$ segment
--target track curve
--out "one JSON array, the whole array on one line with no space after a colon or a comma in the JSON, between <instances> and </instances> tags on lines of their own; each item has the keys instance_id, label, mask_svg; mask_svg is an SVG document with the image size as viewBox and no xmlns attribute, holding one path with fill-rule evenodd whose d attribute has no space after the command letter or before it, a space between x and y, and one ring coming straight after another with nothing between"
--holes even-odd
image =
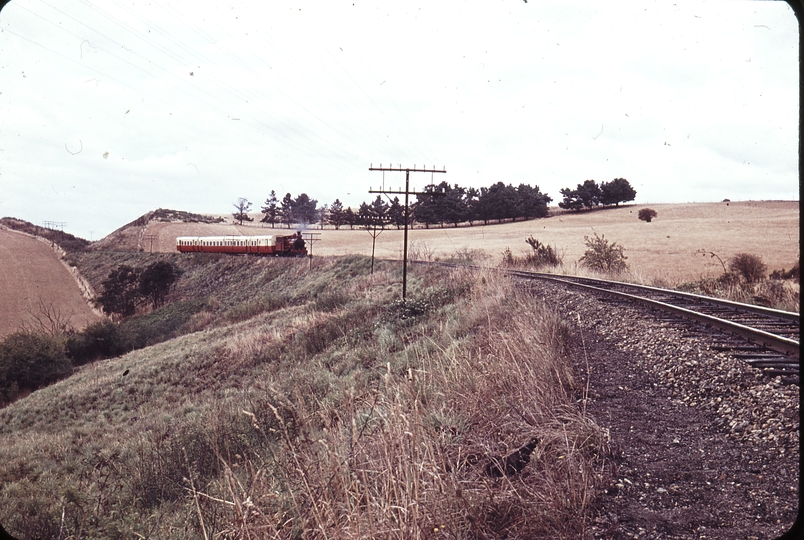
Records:
<instances>
[{"instance_id":1,"label":"track curve","mask_svg":"<svg viewBox=\"0 0 804 540\"><path fill-rule=\"evenodd\" d=\"M729 352L771 376L780 375L798 384L800 373L800 314L671 290L601 279L519 271L504 271L509 275L528 280L547 280L584 289L595 294L614 297L621 301L640 304L667 313L671 317L696 323L707 336L715 349Z\"/></svg>"},{"instance_id":2,"label":"track curve","mask_svg":"<svg viewBox=\"0 0 804 540\"><path fill-rule=\"evenodd\" d=\"M800 370L800 314L673 290L595 278L570 276L528 271L484 268L488 270L497 271L522 280L548 280L565 286L579 288L596 295L604 295L618 302L641 305L661 312L663 317L675 322L694 325L693 329L708 340L712 349L727 352L771 376L782 376L786 382L799 384ZM440 263L444 266L455 266L459 265Z\"/></svg>"}]
</instances>

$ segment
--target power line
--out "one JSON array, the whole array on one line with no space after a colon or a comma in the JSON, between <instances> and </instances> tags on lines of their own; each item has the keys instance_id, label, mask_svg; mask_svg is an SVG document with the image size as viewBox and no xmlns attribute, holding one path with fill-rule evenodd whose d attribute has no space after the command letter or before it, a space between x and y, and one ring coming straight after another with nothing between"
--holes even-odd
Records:
<instances>
[{"instance_id":1,"label":"power line","mask_svg":"<svg viewBox=\"0 0 804 540\"><path fill-rule=\"evenodd\" d=\"M409 186L409 176L410 172L446 173L445 166L442 170L425 168L419 169L415 167L402 169L401 165L397 168L390 167L384 168L381 166L377 168L370 166L369 171L405 171L406 175L405 186L405 190L369 190L369 193L392 194L405 194L405 204L403 246L403 275L402 296L403 302L406 298L407 257L408 235L409 209L409 195L421 195L446 196L445 192L422 192L410 191Z\"/></svg>"}]
</instances>

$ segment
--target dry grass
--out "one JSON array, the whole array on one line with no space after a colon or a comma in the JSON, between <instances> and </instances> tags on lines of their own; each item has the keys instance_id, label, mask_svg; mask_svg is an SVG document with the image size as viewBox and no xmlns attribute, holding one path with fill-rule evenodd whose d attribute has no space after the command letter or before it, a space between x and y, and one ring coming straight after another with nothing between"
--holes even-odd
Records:
<instances>
[{"instance_id":1,"label":"dry grass","mask_svg":"<svg viewBox=\"0 0 804 540\"><path fill-rule=\"evenodd\" d=\"M530 248L524 241L531 235L543 243L555 246L564 256L565 265L571 267L585 251L584 237L597 233L625 247L629 265L634 272L653 276L673 284L718 275L719 268L694 253L701 249L715 252L725 259L741 252L760 255L771 270L790 267L797 257L799 249L799 201L747 201L724 203L650 204L659 214L650 224L637 219L640 204L591 212L556 214L549 218L497 225L435 229L414 229L409 240L418 244L418 256L422 259L449 259L462 252L482 252L497 262L507 247L517 256L527 253ZM265 228L256 223L249 226L159 223L150 226L149 233L159 235L159 247L165 251L175 251L175 237L193 230L193 234L225 234L271 234L281 234L288 230ZM314 229L322 235L314 248L315 254L324 256L371 253L371 237L363 230ZM378 258L402 259L402 231L384 231L377 239L376 254Z\"/></svg>"},{"instance_id":2,"label":"dry grass","mask_svg":"<svg viewBox=\"0 0 804 540\"><path fill-rule=\"evenodd\" d=\"M262 311L247 320L216 326L111 360L82 367L74 376L0 410L0 520L13 534L44 537L167 538L482 538L525 537L576 538L582 533L608 451L606 436L584 411L584 375L573 372L570 356L571 326L497 277L432 269L410 271L410 307L393 302L398 293L398 269L384 265L370 277L366 259L324 261L301 277L291 263L270 281L287 283L295 303ZM485 458L518 448L534 434L543 441L522 474L495 480L482 472ZM229 298L220 298L220 310L233 303Z\"/></svg>"},{"instance_id":3,"label":"dry grass","mask_svg":"<svg viewBox=\"0 0 804 540\"><path fill-rule=\"evenodd\" d=\"M608 447L604 434L575 401L581 391L566 357L569 332L562 322L499 282L491 286L484 276L485 284L474 288L471 297L460 303L464 315L439 321L441 333L412 342L384 365L375 386L362 390L343 388L343 401L335 405L272 389L270 408L278 440L270 460L249 458L226 461L226 474L198 504L201 516L216 501L219 510L228 512L233 527L226 532L235 536L291 538L301 533L310 538L401 538L574 537L582 532L599 474ZM510 453L534 435L543 441L530 469L520 476L496 480L483 474L484 456ZM266 431L253 412L261 406L254 402L239 412L254 420L254 430ZM514 320L507 315L514 308L524 315ZM236 409L221 414L234 417Z\"/></svg>"}]
</instances>

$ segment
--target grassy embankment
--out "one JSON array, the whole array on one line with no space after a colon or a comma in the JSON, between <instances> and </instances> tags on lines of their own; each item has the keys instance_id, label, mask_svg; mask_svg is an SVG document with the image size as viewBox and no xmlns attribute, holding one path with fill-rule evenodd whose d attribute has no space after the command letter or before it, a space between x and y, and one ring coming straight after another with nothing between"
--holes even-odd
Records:
<instances>
[{"instance_id":1,"label":"grassy embankment","mask_svg":"<svg viewBox=\"0 0 804 540\"><path fill-rule=\"evenodd\" d=\"M69 378L0 409L0 522L16 536L64 538L347 538L578 537L588 520L608 455L608 439L583 408L584 378L572 368L570 325L502 278L459 271L413 269L409 277L409 302L399 303L399 266L382 264L372 277L367 258L316 259L310 271L306 261L203 257L182 260L183 273L171 309L181 313L182 302L200 302L186 318L181 331L196 331L124 356L83 366ZM482 473L486 456L513 451L534 435L542 439L529 464L520 475L495 480Z\"/></svg>"}]
</instances>

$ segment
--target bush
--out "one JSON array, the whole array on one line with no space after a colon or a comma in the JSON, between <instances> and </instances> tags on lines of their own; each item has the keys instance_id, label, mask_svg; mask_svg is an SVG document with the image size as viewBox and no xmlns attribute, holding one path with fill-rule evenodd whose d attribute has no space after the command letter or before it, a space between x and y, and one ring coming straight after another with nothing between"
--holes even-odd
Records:
<instances>
[{"instance_id":1,"label":"bush","mask_svg":"<svg viewBox=\"0 0 804 540\"><path fill-rule=\"evenodd\" d=\"M533 252L526 257L527 262L538 268L544 266L560 266L563 262L562 258L553 246L543 244L531 235L526 241L532 248Z\"/></svg>"},{"instance_id":2,"label":"bush","mask_svg":"<svg viewBox=\"0 0 804 540\"><path fill-rule=\"evenodd\" d=\"M772 279L780 280L783 279L792 279L797 282L800 282L800 257L794 264L792 268L788 271L784 269L780 270L775 270L768 276Z\"/></svg>"},{"instance_id":3,"label":"bush","mask_svg":"<svg viewBox=\"0 0 804 540\"><path fill-rule=\"evenodd\" d=\"M27 332L17 332L6 337L0 345L0 402L7 402L16 398L18 393L22 391L32 391L47 385L69 375L73 369L65 353L64 341L52 336Z\"/></svg>"},{"instance_id":4,"label":"bush","mask_svg":"<svg viewBox=\"0 0 804 540\"><path fill-rule=\"evenodd\" d=\"M729 260L729 269L733 272L737 273L743 277L747 283L754 283L764 279L767 267L762 261L761 257L756 255L745 253L739 253Z\"/></svg>"},{"instance_id":5,"label":"bush","mask_svg":"<svg viewBox=\"0 0 804 540\"><path fill-rule=\"evenodd\" d=\"M651 222L653 218L654 218L658 215L656 211L650 208L644 208L639 210L638 215L638 219L648 222Z\"/></svg>"},{"instance_id":6,"label":"bush","mask_svg":"<svg viewBox=\"0 0 804 540\"><path fill-rule=\"evenodd\" d=\"M66 353L73 365L78 366L97 360L121 355L129 351L133 348L128 338L119 326L109 321L103 321L88 325L85 329L68 337L66 344Z\"/></svg>"},{"instance_id":7,"label":"bush","mask_svg":"<svg viewBox=\"0 0 804 540\"><path fill-rule=\"evenodd\" d=\"M625 261L627 258L624 254L624 247L619 245L615 242L609 245L609 243L604 236L599 236L596 232L594 238L584 237L585 244L588 248L579 261L580 264L594 271L600 272L619 273L625 271L628 267Z\"/></svg>"}]
</instances>

